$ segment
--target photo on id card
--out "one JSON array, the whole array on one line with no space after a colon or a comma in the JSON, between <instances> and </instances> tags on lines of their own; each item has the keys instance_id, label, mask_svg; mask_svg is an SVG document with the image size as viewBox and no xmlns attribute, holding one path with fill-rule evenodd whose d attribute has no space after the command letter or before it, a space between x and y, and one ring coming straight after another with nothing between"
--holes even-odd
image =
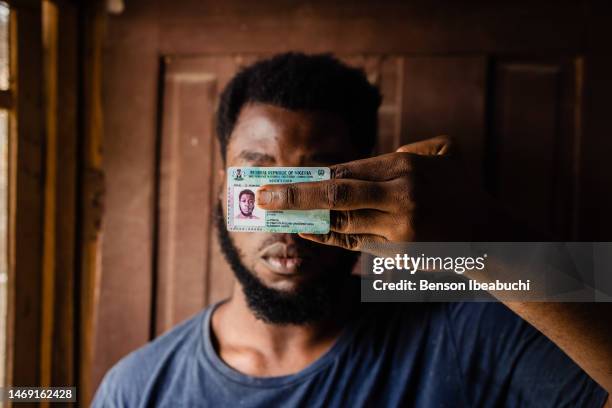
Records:
<instances>
[{"instance_id":1,"label":"photo on id card","mask_svg":"<svg viewBox=\"0 0 612 408\"><path fill-rule=\"evenodd\" d=\"M265 211L255 205L255 196L259 188L254 186L245 187L239 186L233 186L234 207L234 211L233 215L235 223L247 226L251 225L256 226L265 226Z\"/></svg>"},{"instance_id":2,"label":"photo on id card","mask_svg":"<svg viewBox=\"0 0 612 408\"><path fill-rule=\"evenodd\" d=\"M285 184L329 180L330 174L329 168L325 167L229 167L227 171L227 211L226 216L228 231L249 232L306 233L324 234L329 231L330 221L329 209L301 210L281 210L267 211L257 206L255 198L261 186L271 184Z\"/></svg>"}]
</instances>

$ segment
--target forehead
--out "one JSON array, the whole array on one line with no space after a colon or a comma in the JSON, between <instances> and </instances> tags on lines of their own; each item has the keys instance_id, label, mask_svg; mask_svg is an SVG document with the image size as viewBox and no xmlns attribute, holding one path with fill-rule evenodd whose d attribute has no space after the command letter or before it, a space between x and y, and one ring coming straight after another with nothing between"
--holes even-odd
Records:
<instances>
[{"instance_id":1,"label":"forehead","mask_svg":"<svg viewBox=\"0 0 612 408\"><path fill-rule=\"evenodd\" d=\"M355 154L349 137L348 124L338 116L331 113L321 112L295 111L267 104L248 104L242 108L228 144L227 153L228 162L245 161L253 161L262 155L272 158L277 164L296 165L296 161L307 161L311 158L324 161L344 161Z\"/></svg>"}]
</instances>

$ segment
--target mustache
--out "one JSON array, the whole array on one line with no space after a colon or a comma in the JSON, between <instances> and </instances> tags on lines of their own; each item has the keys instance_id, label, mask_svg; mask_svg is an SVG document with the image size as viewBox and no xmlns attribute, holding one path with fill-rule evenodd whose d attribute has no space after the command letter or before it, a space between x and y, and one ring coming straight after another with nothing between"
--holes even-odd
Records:
<instances>
[{"instance_id":1,"label":"mustache","mask_svg":"<svg viewBox=\"0 0 612 408\"><path fill-rule=\"evenodd\" d=\"M291 244L287 244L283 242L278 241L268 245L262 245L258 252L258 257L268 257L291 258L311 258L313 254L306 250L300 248L296 245Z\"/></svg>"},{"instance_id":2,"label":"mustache","mask_svg":"<svg viewBox=\"0 0 612 408\"><path fill-rule=\"evenodd\" d=\"M305 257L306 258L314 256L317 252L317 244L307 240L303 239L296 235L292 236L294 234L271 234L271 236L265 239L258 248L259 255L267 254L273 256Z\"/></svg>"}]
</instances>

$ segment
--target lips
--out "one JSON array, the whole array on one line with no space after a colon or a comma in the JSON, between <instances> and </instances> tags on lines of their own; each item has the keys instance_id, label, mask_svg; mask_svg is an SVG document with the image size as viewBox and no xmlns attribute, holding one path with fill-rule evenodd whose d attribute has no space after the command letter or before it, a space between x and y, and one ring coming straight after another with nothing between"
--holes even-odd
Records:
<instances>
[{"instance_id":1,"label":"lips","mask_svg":"<svg viewBox=\"0 0 612 408\"><path fill-rule=\"evenodd\" d=\"M269 269L278 274L287 275L296 274L303 261L303 257L298 254L297 248L293 245L289 245L279 242L277 242L264 248L259 254L261 260Z\"/></svg>"}]
</instances>

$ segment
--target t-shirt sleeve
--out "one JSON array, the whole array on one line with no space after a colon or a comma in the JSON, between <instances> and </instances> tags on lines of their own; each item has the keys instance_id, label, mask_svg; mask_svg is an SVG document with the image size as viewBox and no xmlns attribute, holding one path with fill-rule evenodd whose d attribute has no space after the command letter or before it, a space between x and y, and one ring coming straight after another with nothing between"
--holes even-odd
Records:
<instances>
[{"instance_id":1,"label":"t-shirt sleeve","mask_svg":"<svg viewBox=\"0 0 612 408\"><path fill-rule=\"evenodd\" d=\"M151 374L155 370L153 362L148 356L148 350L144 348L131 353L123 358L107 372L97 390L92 403L92 407L97 408L111 408L134 407L139 406L143 395L143 391L150 379Z\"/></svg>"},{"instance_id":2,"label":"t-shirt sleeve","mask_svg":"<svg viewBox=\"0 0 612 408\"><path fill-rule=\"evenodd\" d=\"M559 348L545 336L502 304L493 302L486 303L448 303L447 312L449 335L456 349L458 363L462 374L466 396L473 406L570 407L592 407L601 408L609 394L592 379Z\"/></svg>"},{"instance_id":3,"label":"t-shirt sleeve","mask_svg":"<svg viewBox=\"0 0 612 408\"><path fill-rule=\"evenodd\" d=\"M112 369L105 376L95 394L92 404L92 408L118 408L127 406L121 395L121 383L117 379L115 373Z\"/></svg>"}]
</instances>

